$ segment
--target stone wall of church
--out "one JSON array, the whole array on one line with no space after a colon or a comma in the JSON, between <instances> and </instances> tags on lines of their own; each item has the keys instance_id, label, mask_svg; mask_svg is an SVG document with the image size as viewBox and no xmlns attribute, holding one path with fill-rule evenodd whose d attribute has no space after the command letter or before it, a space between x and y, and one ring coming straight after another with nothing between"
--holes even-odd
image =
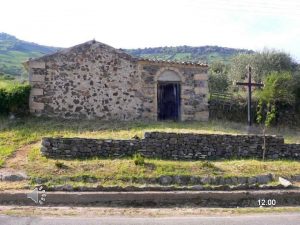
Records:
<instances>
[{"instance_id":1,"label":"stone wall of church","mask_svg":"<svg viewBox=\"0 0 300 225\"><path fill-rule=\"evenodd\" d=\"M143 110L143 102L140 97L140 77L137 68L136 62L130 57L104 45L96 43L91 45L87 44L79 47L75 47L65 54L63 52L53 56L41 58L38 62L33 62L29 64L30 68L30 82L32 86L30 110L33 112L49 116L58 116L68 118L93 118L95 117L106 120L112 119L125 120L139 119Z\"/></svg>"},{"instance_id":2,"label":"stone wall of church","mask_svg":"<svg viewBox=\"0 0 300 225\"><path fill-rule=\"evenodd\" d=\"M140 140L114 140L96 139L74 138L43 138L41 150L42 154L48 157L59 158L97 157L126 157L131 156L135 153L139 153L150 158L186 160L213 159L248 158L262 158L263 137L255 135L220 135L216 134L168 133L153 132L151 133L145 133L145 137ZM270 136L266 136L266 158L273 159L286 158L300 160L300 144L284 144L283 137Z\"/></svg>"},{"instance_id":3,"label":"stone wall of church","mask_svg":"<svg viewBox=\"0 0 300 225\"><path fill-rule=\"evenodd\" d=\"M88 42L48 56L42 57L36 60L27 61L27 68L29 68L29 75L30 83L32 87L30 99L30 111L34 114L38 115L55 116L66 118L98 118L104 120L131 120L140 119L157 120L157 86L159 76L165 71L171 71L175 73L180 77L181 91L181 107L180 120L200 120L204 121L208 120L208 103L207 66L203 66L199 64L156 61L136 59L121 51L101 43L97 42Z\"/></svg>"}]
</instances>

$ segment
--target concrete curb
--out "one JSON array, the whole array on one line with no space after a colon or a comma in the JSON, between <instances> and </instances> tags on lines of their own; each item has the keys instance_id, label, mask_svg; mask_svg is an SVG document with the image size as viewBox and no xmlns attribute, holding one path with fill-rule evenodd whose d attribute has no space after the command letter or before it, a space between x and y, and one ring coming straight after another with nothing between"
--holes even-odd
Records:
<instances>
[{"instance_id":1,"label":"concrete curb","mask_svg":"<svg viewBox=\"0 0 300 225\"><path fill-rule=\"evenodd\" d=\"M117 206L143 206L186 205L192 205L202 207L223 207L227 208L234 207L259 207L259 201L264 204L265 207L272 206L300 206L300 190L257 190L253 191L189 191L167 192L47 192L47 196L44 205L78 205ZM5 191L0 193L0 204L5 205L36 205L32 200L27 198L27 194L31 191Z\"/></svg>"}]
</instances>

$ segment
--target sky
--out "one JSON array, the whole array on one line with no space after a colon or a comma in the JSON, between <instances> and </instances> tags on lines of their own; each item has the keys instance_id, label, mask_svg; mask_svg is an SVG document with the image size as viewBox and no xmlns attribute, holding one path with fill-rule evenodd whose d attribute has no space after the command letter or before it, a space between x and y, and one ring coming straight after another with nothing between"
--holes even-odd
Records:
<instances>
[{"instance_id":1,"label":"sky","mask_svg":"<svg viewBox=\"0 0 300 225\"><path fill-rule=\"evenodd\" d=\"M266 48L282 50L288 53L298 61L300 61L300 1L296 0L25 0L2 0L0 6L0 32L10 33L20 39L45 45L61 47L68 47L94 39L117 48L137 48L186 45L194 46L215 45L224 47L243 48L257 50L262 50Z\"/></svg>"}]
</instances>

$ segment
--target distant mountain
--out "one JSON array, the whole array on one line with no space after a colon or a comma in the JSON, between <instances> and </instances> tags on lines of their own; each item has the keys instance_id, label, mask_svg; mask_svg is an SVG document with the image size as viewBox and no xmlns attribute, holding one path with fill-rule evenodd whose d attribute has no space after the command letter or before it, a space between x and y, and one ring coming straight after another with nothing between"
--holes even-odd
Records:
<instances>
[{"instance_id":1,"label":"distant mountain","mask_svg":"<svg viewBox=\"0 0 300 225\"><path fill-rule=\"evenodd\" d=\"M35 58L47 54L56 52L59 48L40 45L31 42L23 41L18 39L14 36L4 33L0 33L0 74L2 73L10 75L21 75L24 71L22 63L30 58Z\"/></svg>"},{"instance_id":2,"label":"distant mountain","mask_svg":"<svg viewBox=\"0 0 300 225\"><path fill-rule=\"evenodd\" d=\"M155 48L133 49L122 49L127 53L137 57L141 57L145 58L167 60L190 61L198 61L210 63L218 60L226 63L235 55L239 53L254 53L254 51L242 49L227 48L215 46L203 46L199 47L181 46L176 47L159 47ZM30 58L34 58L53 53L62 48L39 45L34 43L20 40L14 36L4 33L0 33L0 73L17 76L25 72L22 63Z\"/></svg>"},{"instance_id":3,"label":"distant mountain","mask_svg":"<svg viewBox=\"0 0 300 225\"><path fill-rule=\"evenodd\" d=\"M199 47L183 46L179 46L177 47L158 47L154 48L134 49L125 49L126 52L134 56L153 59L167 60L190 61L199 61L207 63L210 63L214 61L220 61L227 62L235 55L241 53L245 53L250 54L255 52L251 50L241 49L230 48L215 46L203 46Z\"/></svg>"}]
</instances>

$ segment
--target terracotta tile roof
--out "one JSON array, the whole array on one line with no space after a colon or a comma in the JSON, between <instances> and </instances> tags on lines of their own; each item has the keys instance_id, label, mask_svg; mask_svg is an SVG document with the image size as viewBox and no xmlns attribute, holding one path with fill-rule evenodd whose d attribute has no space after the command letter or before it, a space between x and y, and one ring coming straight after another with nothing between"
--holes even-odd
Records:
<instances>
[{"instance_id":1,"label":"terracotta tile roof","mask_svg":"<svg viewBox=\"0 0 300 225\"><path fill-rule=\"evenodd\" d=\"M208 64L203 63L199 62L187 61L181 61L165 60L150 59L144 58L138 58L138 61L146 62L161 63L175 64L180 65L191 65L195 66L208 67Z\"/></svg>"}]
</instances>

